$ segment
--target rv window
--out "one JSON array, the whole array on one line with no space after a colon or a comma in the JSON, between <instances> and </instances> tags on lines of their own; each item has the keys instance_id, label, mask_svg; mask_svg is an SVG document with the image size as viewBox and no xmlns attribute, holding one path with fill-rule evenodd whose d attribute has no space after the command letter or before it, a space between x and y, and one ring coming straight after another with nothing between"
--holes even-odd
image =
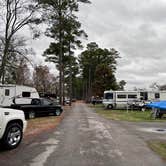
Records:
<instances>
[{"instance_id":1,"label":"rv window","mask_svg":"<svg viewBox=\"0 0 166 166\"><path fill-rule=\"evenodd\" d=\"M10 90L9 89L5 89L5 96L9 96L10 94Z\"/></svg>"},{"instance_id":2,"label":"rv window","mask_svg":"<svg viewBox=\"0 0 166 166\"><path fill-rule=\"evenodd\" d=\"M22 97L30 97L31 93L29 92L22 92Z\"/></svg>"},{"instance_id":3,"label":"rv window","mask_svg":"<svg viewBox=\"0 0 166 166\"><path fill-rule=\"evenodd\" d=\"M155 93L155 99L159 99L160 98L160 94L159 93Z\"/></svg>"},{"instance_id":4,"label":"rv window","mask_svg":"<svg viewBox=\"0 0 166 166\"><path fill-rule=\"evenodd\" d=\"M131 99L136 99L137 97L137 95L128 95L128 98Z\"/></svg>"},{"instance_id":5,"label":"rv window","mask_svg":"<svg viewBox=\"0 0 166 166\"><path fill-rule=\"evenodd\" d=\"M122 99L126 98L126 95L122 95L124 94L120 95L117 95L117 98Z\"/></svg>"},{"instance_id":6,"label":"rv window","mask_svg":"<svg viewBox=\"0 0 166 166\"><path fill-rule=\"evenodd\" d=\"M105 99L113 99L113 93L105 93L104 96Z\"/></svg>"}]
</instances>

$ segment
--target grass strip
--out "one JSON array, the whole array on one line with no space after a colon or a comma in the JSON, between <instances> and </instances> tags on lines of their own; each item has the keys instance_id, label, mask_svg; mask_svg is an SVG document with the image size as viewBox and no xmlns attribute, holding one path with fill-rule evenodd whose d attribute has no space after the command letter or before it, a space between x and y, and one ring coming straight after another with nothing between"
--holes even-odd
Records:
<instances>
[{"instance_id":1,"label":"grass strip","mask_svg":"<svg viewBox=\"0 0 166 166\"><path fill-rule=\"evenodd\" d=\"M149 140L148 145L151 149L165 160L166 160L166 141L154 140L156 141L150 141Z\"/></svg>"},{"instance_id":2,"label":"grass strip","mask_svg":"<svg viewBox=\"0 0 166 166\"><path fill-rule=\"evenodd\" d=\"M166 122L166 118L164 117L161 119L153 119L150 117L151 113L150 111L144 111L144 112L137 110L132 111L130 110L126 111L128 110L113 110L103 109L105 108L101 105L97 105L95 106L91 106L91 108L93 108L96 112L97 113L105 117L106 118L114 120L124 121L135 122Z\"/></svg>"}]
</instances>

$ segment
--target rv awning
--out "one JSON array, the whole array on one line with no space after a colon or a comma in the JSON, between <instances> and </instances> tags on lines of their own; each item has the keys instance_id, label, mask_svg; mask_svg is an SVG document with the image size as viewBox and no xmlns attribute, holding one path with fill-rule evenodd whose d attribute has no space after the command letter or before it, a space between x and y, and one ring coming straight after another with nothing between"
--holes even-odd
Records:
<instances>
[{"instance_id":1,"label":"rv awning","mask_svg":"<svg viewBox=\"0 0 166 166\"><path fill-rule=\"evenodd\" d=\"M148 107L152 108L165 109L166 111L166 101L160 101L156 102L153 102L146 105Z\"/></svg>"}]
</instances>

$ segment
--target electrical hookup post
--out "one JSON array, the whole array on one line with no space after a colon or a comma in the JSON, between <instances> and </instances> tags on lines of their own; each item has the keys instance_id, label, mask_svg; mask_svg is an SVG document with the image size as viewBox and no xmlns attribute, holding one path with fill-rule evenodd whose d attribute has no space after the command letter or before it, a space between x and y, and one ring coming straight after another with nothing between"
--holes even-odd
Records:
<instances>
[{"instance_id":1,"label":"electrical hookup post","mask_svg":"<svg viewBox=\"0 0 166 166\"><path fill-rule=\"evenodd\" d=\"M129 108L130 104L128 100L127 101L127 114L129 112Z\"/></svg>"},{"instance_id":2,"label":"electrical hookup post","mask_svg":"<svg viewBox=\"0 0 166 166\"><path fill-rule=\"evenodd\" d=\"M135 105L134 101L128 100L127 101L127 105L126 110L127 108L127 113L130 111L128 110L133 111L135 106Z\"/></svg>"},{"instance_id":3,"label":"electrical hookup post","mask_svg":"<svg viewBox=\"0 0 166 166\"><path fill-rule=\"evenodd\" d=\"M93 105L94 107L96 103L95 97L93 95L91 98L91 102Z\"/></svg>"}]
</instances>

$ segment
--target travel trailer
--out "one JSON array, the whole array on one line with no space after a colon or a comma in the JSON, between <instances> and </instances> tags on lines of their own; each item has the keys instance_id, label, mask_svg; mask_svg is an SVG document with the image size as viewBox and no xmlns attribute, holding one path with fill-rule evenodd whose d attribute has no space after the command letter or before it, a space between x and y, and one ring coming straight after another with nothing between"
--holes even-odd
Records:
<instances>
[{"instance_id":1,"label":"travel trailer","mask_svg":"<svg viewBox=\"0 0 166 166\"><path fill-rule=\"evenodd\" d=\"M17 103L21 104L26 103L28 104L27 101L30 102L29 98L39 98L39 95L36 89L32 87L19 85L7 84L3 84L5 85L0 85L0 106L3 107L10 107L10 105L15 103L17 100Z\"/></svg>"},{"instance_id":2,"label":"travel trailer","mask_svg":"<svg viewBox=\"0 0 166 166\"><path fill-rule=\"evenodd\" d=\"M114 108L117 109L121 109L128 108L129 105L137 105L141 107L147 103L153 101L157 101L166 100L166 91L113 91L109 90L111 91L104 91L103 105L107 108L110 109Z\"/></svg>"}]
</instances>

